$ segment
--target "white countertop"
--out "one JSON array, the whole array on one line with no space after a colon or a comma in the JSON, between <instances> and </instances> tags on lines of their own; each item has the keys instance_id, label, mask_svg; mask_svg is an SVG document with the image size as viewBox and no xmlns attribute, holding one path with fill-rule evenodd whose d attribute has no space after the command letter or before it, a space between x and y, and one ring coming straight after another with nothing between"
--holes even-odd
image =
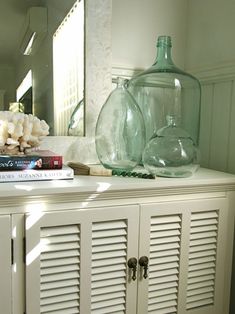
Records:
<instances>
[{"instance_id":1,"label":"white countertop","mask_svg":"<svg viewBox=\"0 0 235 314\"><path fill-rule=\"evenodd\" d=\"M207 169L200 168L196 174L188 178L164 178L158 177L155 179L145 179L121 177L83 176L75 176L73 180L63 180L41 181L22 182L0 183L0 198L15 197L19 196L24 197L32 196L49 195L90 192L97 193L131 190L150 190L179 189L196 188L194 187L202 188L209 185L218 189L222 186L222 187L226 186L225 190L235 190L235 175L225 173Z\"/></svg>"}]
</instances>

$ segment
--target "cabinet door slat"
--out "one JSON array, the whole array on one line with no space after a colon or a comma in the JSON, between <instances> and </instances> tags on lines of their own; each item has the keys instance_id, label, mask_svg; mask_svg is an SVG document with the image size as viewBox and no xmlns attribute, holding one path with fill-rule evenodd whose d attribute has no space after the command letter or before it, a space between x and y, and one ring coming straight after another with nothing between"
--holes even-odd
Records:
<instances>
[{"instance_id":1,"label":"cabinet door slat","mask_svg":"<svg viewBox=\"0 0 235 314\"><path fill-rule=\"evenodd\" d=\"M177 293L170 293L163 295L159 295L156 297L151 298L151 302L150 300L149 305L154 304L161 303L174 300L177 300Z\"/></svg>"},{"instance_id":2,"label":"cabinet door slat","mask_svg":"<svg viewBox=\"0 0 235 314\"><path fill-rule=\"evenodd\" d=\"M172 307L174 308L174 311L177 311L177 302L176 300L173 300L165 302L159 303L161 302L157 303L149 304L148 309L148 311L156 311L156 312L161 309L168 309Z\"/></svg>"},{"instance_id":3,"label":"cabinet door slat","mask_svg":"<svg viewBox=\"0 0 235 314\"><path fill-rule=\"evenodd\" d=\"M79 313L78 309L79 305L79 300L77 299L75 300L71 300L63 302L53 304L45 305L41 305L40 308L40 314L49 313L57 313L57 311L61 311L61 312L70 308L77 308L77 312L74 313Z\"/></svg>"},{"instance_id":4,"label":"cabinet door slat","mask_svg":"<svg viewBox=\"0 0 235 314\"><path fill-rule=\"evenodd\" d=\"M218 218L218 214L216 210L214 210L212 211L195 212L194 212L191 217L192 226L193 226L193 222L196 221L200 220L201 222L201 220L210 221L212 217L213 218L217 218L216 219Z\"/></svg>"},{"instance_id":5,"label":"cabinet door slat","mask_svg":"<svg viewBox=\"0 0 235 314\"><path fill-rule=\"evenodd\" d=\"M180 267L178 262L174 262L166 263L168 262L161 264L162 263L155 264L154 259L149 266L151 267L151 272L158 272L170 269L170 270L176 268Z\"/></svg>"},{"instance_id":6,"label":"cabinet door slat","mask_svg":"<svg viewBox=\"0 0 235 314\"><path fill-rule=\"evenodd\" d=\"M159 245L167 243L171 243L178 242L180 241L180 237L178 236L169 237L159 238L156 236L153 238L151 237L152 246L153 245Z\"/></svg>"},{"instance_id":7,"label":"cabinet door slat","mask_svg":"<svg viewBox=\"0 0 235 314\"><path fill-rule=\"evenodd\" d=\"M149 272L148 301L148 313L177 313L179 275L179 259L180 253L181 231L181 215L177 215L173 215L155 216L151 217L150 238Z\"/></svg>"},{"instance_id":8,"label":"cabinet door slat","mask_svg":"<svg viewBox=\"0 0 235 314\"><path fill-rule=\"evenodd\" d=\"M178 249L167 249L169 250L156 251L158 250L150 250L152 257L152 258L156 258L159 261L161 261L161 259L167 258L165 259L170 260L172 257L172 260L177 260L179 259L178 254ZM153 247L151 248L153 249Z\"/></svg>"},{"instance_id":9,"label":"cabinet door slat","mask_svg":"<svg viewBox=\"0 0 235 314\"><path fill-rule=\"evenodd\" d=\"M108 280L117 278L121 278L125 276L126 274L126 270L122 270L118 269L118 271L116 271L108 273L97 274L93 274L92 279L93 282L98 281Z\"/></svg>"},{"instance_id":10,"label":"cabinet door slat","mask_svg":"<svg viewBox=\"0 0 235 314\"><path fill-rule=\"evenodd\" d=\"M158 238L168 237L173 236L179 236L180 234L180 230L176 229L171 229L173 230L159 231L160 230L155 231L151 231L151 239Z\"/></svg>"},{"instance_id":11,"label":"cabinet door slat","mask_svg":"<svg viewBox=\"0 0 235 314\"><path fill-rule=\"evenodd\" d=\"M119 304L115 305L113 304L112 306L108 306L108 304L105 308L101 307L103 308L96 308L98 309L93 308L92 311L93 314L112 314L125 313L125 305L123 304Z\"/></svg>"},{"instance_id":12,"label":"cabinet door slat","mask_svg":"<svg viewBox=\"0 0 235 314\"><path fill-rule=\"evenodd\" d=\"M189 248L189 261L188 276L186 305L187 309L195 309L199 307L203 307L214 304L215 286L216 263L217 249L218 227L219 214L217 210L210 210L212 211L198 212L191 213L190 237Z\"/></svg>"},{"instance_id":13,"label":"cabinet door slat","mask_svg":"<svg viewBox=\"0 0 235 314\"><path fill-rule=\"evenodd\" d=\"M207 258L208 256L208 258L212 257L212 259L215 255L215 250L206 250L202 251L194 252L190 251L189 261L192 260L200 259L200 258L202 259L206 257Z\"/></svg>"},{"instance_id":14,"label":"cabinet door slat","mask_svg":"<svg viewBox=\"0 0 235 314\"><path fill-rule=\"evenodd\" d=\"M196 292L198 288L210 287L212 286L213 288L214 282L213 280L205 280L203 281L192 283L191 282L189 286L188 284L188 288L187 290L190 295L191 291L190 293L191 290L196 290Z\"/></svg>"},{"instance_id":15,"label":"cabinet door slat","mask_svg":"<svg viewBox=\"0 0 235 314\"><path fill-rule=\"evenodd\" d=\"M79 262L77 259L77 263L74 263L73 265L72 261L70 265L63 265L59 266L55 265L53 268L53 266L49 267L41 267L41 276L45 276L54 274L65 273L70 272L79 271Z\"/></svg>"},{"instance_id":16,"label":"cabinet door slat","mask_svg":"<svg viewBox=\"0 0 235 314\"><path fill-rule=\"evenodd\" d=\"M79 291L79 287L75 285L71 285L73 286L64 286L60 288L52 289L46 289L41 291L41 297L42 299L54 296L58 296L65 295L72 293L78 293Z\"/></svg>"},{"instance_id":17,"label":"cabinet door slat","mask_svg":"<svg viewBox=\"0 0 235 314\"><path fill-rule=\"evenodd\" d=\"M214 243L205 243L204 245L200 245L194 246L195 245L190 246L189 250L190 256L189 254L189 258L191 258L191 253L194 253L206 251L208 252L212 250L216 250L216 242L212 242Z\"/></svg>"},{"instance_id":18,"label":"cabinet door slat","mask_svg":"<svg viewBox=\"0 0 235 314\"><path fill-rule=\"evenodd\" d=\"M212 231L203 232L191 233L190 235L190 239L193 240L207 238L215 238L217 235L217 230Z\"/></svg>"},{"instance_id":19,"label":"cabinet door slat","mask_svg":"<svg viewBox=\"0 0 235 314\"><path fill-rule=\"evenodd\" d=\"M107 279L103 281L92 281L91 286L92 292L92 294L94 290L95 291L94 295L96 295L98 293L102 294L103 289L103 287L105 292L105 288L110 289L112 290L114 286L122 286L123 288L123 284L127 283L126 282L126 278L110 278L112 279Z\"/></svg>"},{"instance_id":20,"label":"cabinet door slat","mask_svg":"<svg viewBox=\"0 0 235 314\"><path fill-rule=\"evenodd\" d=\"M124 250L126 249L126 244L125 242L123 243L117 243L107 244L104 246L100 245L102 246L94 246L93 248L93 252L98 253L102 253L108 251L108 252Z\"/></svg>"},{"instance_id":21,"label":"cabinet door slat","mask_svg":"<svg viewBox=\"0 0 235 314\"><path fill-rule=\"evenodd\" d=\"M122 263L123 264L106 265L105 265L102 267L98 267L92 263L92 275L102 274L114 272L125 271L126 269L126 264Z\"/></svg>"},{"instance_id":22,"label":"cabinet door slat","mask_svg":"<svg viewBox=\"0 0 235 314\"><path fill-rule=\"evenodd\" d=\"M200 264L190 265L189 268L189 272L192 272L200 270L210 269L214 269L216 267L215 262L211 261L213 262L198 263Z\"/></svg>"},{"instance_id":23,"label":"cabinet door slat","mask_svg":"<svg viewBox=\"0 0 235 314\"><path fill-rule=\"evenodd\" d=\"M42 296L45 290L47 294L48 293L52 293L54 292L50 292L55 290L55 295L56 293L56 291L60 292L58 291L60 290L56 290L62 287L66 289L66 287L77 287L78 280L76 279L78 278L74 278L70 279L61 281L47 282L43 283L42 281L40 287L41 292ZM52 291L49 291L50 290Z\"/></svg>"},{"instance_id":24,"label":"cabinet door slat","mask_svg":"<svg viewBox=\"0 0 235 314\"><path fill-rule=\"evenodd\" d=\"M189 278L191 277L188 277L188 289L189 289L191 284L203 282L210 280L214 280L214 273L210 274L206 274L202 276L198 277L197 276L193 277Z\"/></svg>"},{"instance_id":25,"label":"cabinet door slat","mask_svg":"<svg viewBox=\"0 0 235 314\"><path fill-rule=\"evenodd\" d=\"M119 257L119 254L114 254L112 257L108 255L109 257L110 258L105 258L105 256L102 260L102 258L97 259L92 261L92 266L95 267L102 267L106 265L118 265L122 264L126 262L125 254L124 254ZM114 256L115 258L115 259L113 258Z\"/></svg>"},{"instance_id":26,"label":"cabinet door slat","mask_svg":"<svg viewBox=\"0 0 235 314\"><path fill-rule=\"evenodd\" d=\"M118 220L114 221L108 221L93 223L92 226L92 261L91 268L92 266L91 279L92 283L91 288L91 314L106 313L125 313L126 301L126 278L127 274L126 270L127 266L127 224L125 220Z\"/></svg>"},{"instance_id":27,"label":"cabinet door slat","mask_svg":"<svg viewBox=\"0 0 235 314\"><path fill-rule=\"evenodd\" d=\"M217 226L215 225L205 225L207 226L202 226L194 227L191 231L191 235L195 234L193 233L197 233L204 232L213 231L217 230Z\"/></svg>"},{"instance_id":28,"label":"cabinet door slat","mask_svg":"<svg viewBox=\"0 0 235 314\"><path fill-rule=\"evenodd\" d=\"M213 262L215 266L216 259L215 254L215 253L213 255L209 255L204 257L200 257L194 258L189 259L189 266L200 264L204 264L206 263Z\"/></svg>"},{"instance_id":29,"label":"cabinet door slat","mask_svg":"<svg viewBox=\"0 0 235 314\"><path fill-rule=\"evenodd\" d=\"M195 289L195 288L190 291L188 291L187 296L189 297L194 296L200 294L204 294L212 292L213 294L214 287L213 289L213 285L204 287L202 286L198 287L198 289Z\"/></svg>"},{"instance_id":30,"label":"cabinet door slat","mask_svg":"<svg viewBox=\"0 0 235 314\"><path fill-rule=\"evenodd\" d=\"M173 288L177 288L178 282L176 281L167 281L169 282L158 283L156 287L156 285L149 285L149 293L159 291L159 295L161 292L162 291L167 291L172 289Z\"/></svg>"},{"instance_id":31,"label":"cabinet door slat","mask_svg":"<svg viewBox=\"0 0 235 314\"><path fill-rule=\"evenodd\" d=\"M156 290L150 291L149 289L149 297L155 299L153 298L158 298L162 296L173 295L173 294L177 294L178 290L177 289L177 285L176 287L165 289Z\"/></svg>"},{"instance_id":32,"label":"cabinet door slat","mask_svg":"<svg viewBox=\"0 0 235 314\"><path fill-rule=\"evenodd\" d=\"M54 258L51 259L41 260L41 269L49 269L51 267L66 266L76 264L78 264L80 261L79 257L75 257L71 256L72 257L64 258L59 258L55 260Z\"/></svg>"},{"instance_id":33,"label":"cabinet door slat","mask_svg":"<svg viewBox=\"0 0 235 314\"><path fill-rule=\"evenodd\" d=\"M216 224L218 222L217 219L207 219L209 220L203 219L205 220L198 220L192 221L191 225L192 227L203 226L207 226Z\"/></svg>"},{"instance_id":34,"label":"cabinet door slat","mask_svg":"<svg viewBox=\"0 0 235 314\"><path fill-rule=\"evenodd\" d=\"M151 245L150 250L151 254L156 254L158 251L160 255L161 254L168 255L168 251L176 249L179 249L180 247L180 246L179 242L173 242L171 243L164 243L164 245L160 245L156 244L155 246L155 243L151 243Z\"/></svg>"},{"instance_id":35,"label":"cabinet door slat","mask_svg":"<svg viewBox=\"0 0 235 314\"><path fill-rule=\"evenodd\" d=\"M93 295L94 297L97 296L101 295L103 298L108 293L110 293L110 286L103 287L102 290L97 287L97 290L94 285L92 287L93 291ZM126 283L120 283L120 281L118 285L115 284L115 281L114 284L112 288L112 292L121 292L125 291Z\"/></svg>"},{"instance_id":36,"label":"cabinet door slat","mask_svg":"<svg viewBox=\"0 0 235 314\"><path fill-rule=\"evenodd\" d=\"M71 292L67 294L61 295L51 296L53 295L42 297L41 295L41 299L40 303L41 307L48 305L62 303L75 300L78 300L78 290L73 293Z\"/></svg>"},{"instance_id":37,"label":"cabinet door slat","mask_svg":"<svg viewBox=\"0 0 235 314\"><path fill-rule=\"evenodd\" d=\"M98 253L92 255L92 261L95 261L107 259L107 260L109 259L113 259L114 261L114 258L125 257L126 255L126 251L122 249L121 250L113 251L109 252L109 251L98 252Z\"/></svg>"},{"instance_id":38,"label":"cabinet door slat","mask_svg":"<svg viewBox=\"0 0 235 314\"><path fill-rule=\"evenodd\" d=\"M79 314L80 277L80 261L79 257L80 253L80 229L79 225L68 225L64 226L48 227L42 227L40 231L41 252L40 257L40 313L68 313Z\"/></svg>"}]
</instances>

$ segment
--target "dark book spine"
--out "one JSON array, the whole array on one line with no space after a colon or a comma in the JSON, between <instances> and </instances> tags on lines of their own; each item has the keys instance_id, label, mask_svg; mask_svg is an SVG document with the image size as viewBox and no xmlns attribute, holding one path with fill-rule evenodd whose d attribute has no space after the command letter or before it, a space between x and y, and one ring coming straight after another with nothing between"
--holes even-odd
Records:
<instances>
[{"instance_id":1,"label":"dark book spine","mask_svg":"<svg viewBox=\"0 0 235 314\"><path fill-rule=\"evenodd\" d=\"M62 156L0 156L0 171L22 170L31 169L61 169L62 167Z\"/></svg>"}]
</instances>

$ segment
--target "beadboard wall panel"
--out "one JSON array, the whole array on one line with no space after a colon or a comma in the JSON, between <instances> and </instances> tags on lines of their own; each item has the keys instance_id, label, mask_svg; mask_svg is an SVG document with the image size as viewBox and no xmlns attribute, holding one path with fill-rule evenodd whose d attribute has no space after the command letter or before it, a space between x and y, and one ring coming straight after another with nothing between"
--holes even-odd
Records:
<instances>
[{"instance_id":1,"label":"beadboard wall panel","mask_svg":"<svg viewBox=\"0 0 235 314\"><path fill-rule=\"evenodd\" d=\"M201 162L204 166L204 167L208 168L209 164L210 152L210 137L212 125L212 115L213 93L213 87L210 83L210 85L206 85L202 86L202 91L201 108L200 139L200 148L202 152L203 150L203 154L201 154Z\"/></svg>"},{"instance_id":2,"label":"beadboard wall panel","mask_svg":"<svg viewBox=\"0 0 235 314\"><path fill-rule=\"evenodd\" d=\"M234 147L235 135L235 103L234 82L233 78L228 80L219 82L211 82L207 83L206 81L202 82L202 108L201 115L200 138L201 162L202 166L221 171L235 173L235 151Z\"/></svg>"},{"instance_id":3,"label":"beadboard wall panel","mask_svg":"<svg viewBox=\"0 0 235 314\"><path fill-rule=\"evenodd\" d=\"M231 100L230 119L230 124L229 143L229 147L228 164L228 168L229 172L234 173L235 173L235 78L232 82Z\"/></svg>"}]
</instances>

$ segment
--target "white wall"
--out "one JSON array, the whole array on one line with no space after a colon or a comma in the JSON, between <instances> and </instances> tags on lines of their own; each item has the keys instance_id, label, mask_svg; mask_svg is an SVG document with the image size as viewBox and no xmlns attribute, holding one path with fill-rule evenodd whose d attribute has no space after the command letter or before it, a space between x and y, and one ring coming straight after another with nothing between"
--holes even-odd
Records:
<instances>
[{"instance_id":1,"label":"white wall","mask_svg":"<svg viewBox=\"0 0 235 314\"><path fill-rule=\"evenodd\" d=\"M186 64L188 69L196 69L212 67L228 64L235 63L235 42L234 38L235 22L235 0L189 0L188 21L187 47Z\"/></svg>"},{"instance_id":2,"label":"white wall","mask_svg":"<svg viewBox=\"0 0 235 314\"><path fill-rule=\"evenodd\" d=\"M117 67L135 69L141 69L150 67L154 63L156 55L156 43L158 35L168 35L172 36L173 46L173 57L176 64L183 69L184 66L185 56L187 8L187 0L112 0L112 61L113 67Z\"/></svg>"}]
</instances>

